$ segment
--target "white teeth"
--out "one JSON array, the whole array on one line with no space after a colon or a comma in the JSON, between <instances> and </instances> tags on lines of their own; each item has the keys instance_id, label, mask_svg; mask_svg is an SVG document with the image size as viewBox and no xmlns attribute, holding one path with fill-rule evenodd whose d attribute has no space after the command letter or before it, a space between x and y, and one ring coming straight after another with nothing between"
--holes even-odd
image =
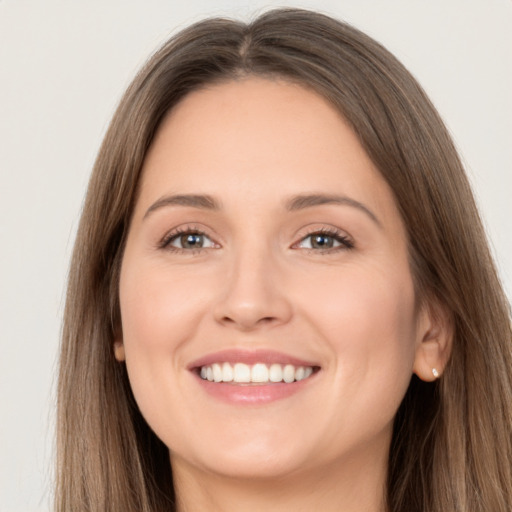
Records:
<instances>
[{"instance_id":1,"label":"white teeth","mask_svg":"<svg viewBox=\"0 0 512 512\"><path fill-rule=\"evenodd\" d=\"M222 381L225 382L232 382L234 378L234 374L232 366L228 363L224 363L222 367L223 376Z\"/></svg>"},{"instance_id":2,"label":"white teeth","mask_svg":"<svg viewBox=\"0 0 512 512\"><path fill-rule=\"evenodd\" d=\"M236 363L234 366L234 381L240 383L247 383L251 382L251 369L248 365L241 363Z\"/></svg>"},{"instance_id":3,"label":"white teeth","mask_svg":"<svg viewBox=\"0 0 512 512\"><path fill-rule=\"evenodd\" d=\"M283 373L282 366L279 364L273 364L270 366L269 373L269 380L272 382L281 382L283 379Z\"/></svg>"},{"instance_id":4,"label":"white teeth","mask_svg":"<svg viewBox=\"0 0 512 512\"><path fill-rule=\"evenodd\" d=\"M222 363L215 363L201 367L199 372L202 379L212 382L259 383L258 384L271 382L274 383L282 382L289 383L306 379L313 374L313 367L295 366L291 364L282 365L273 363L269 366L263 363L257 363L253 365L249 365L242 363L232 364L226 362Z\"/></svg>"},{"instance_id":5,"label":"white teeth","mask_svg":"<svg viewBox=\"0 0 512 512\"><path fill-rule=\"evenodd\" d=\"M223 372L221 366L218 364L213 364L212 366L213 374L213 378L214 382L221 382L223 379Z\"/></svg>"},{"instance_id":6,"label":"white teeth","mask_svg":"<svg viewBox=\"0 0 512 512\"><path fill-rule=\"evenodd\" d=\"M255 382L260 383L268 382L269 378L269 371L265 364L256 364L252 367L251 372L251 382Z\"/></svg>"},{"instance_id":7,"label":"white teeth","mask_svg":"<svg viewBox=\"0 0 512 512\"><path fill-rule=\"evenodd\" d=\"M284 382L289 383L293 382L295 379L295 369L293 365L288 364L284 367L283 374L283 378Z\"/></svg>"}]
</instances>

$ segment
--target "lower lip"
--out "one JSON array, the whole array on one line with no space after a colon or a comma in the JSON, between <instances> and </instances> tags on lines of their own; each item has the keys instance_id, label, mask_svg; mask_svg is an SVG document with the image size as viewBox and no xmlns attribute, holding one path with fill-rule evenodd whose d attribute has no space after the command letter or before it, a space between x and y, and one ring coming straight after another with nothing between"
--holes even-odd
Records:
<instances>
[{"instance_id":1,"label":"lower lip","mask_svg":"<svg viewBox=\"0 0 512 512\"><path fill-rule=\"evenodd\" d=\"M299 392L309 385L314 378L315 374L306 379L289 383L247 384L217 383L205 380L197 376L197 379L201 387L209 394L220 400L233 404L238 404L257 405L269 403L287 398Z\"/></svg>"}]
</instances>

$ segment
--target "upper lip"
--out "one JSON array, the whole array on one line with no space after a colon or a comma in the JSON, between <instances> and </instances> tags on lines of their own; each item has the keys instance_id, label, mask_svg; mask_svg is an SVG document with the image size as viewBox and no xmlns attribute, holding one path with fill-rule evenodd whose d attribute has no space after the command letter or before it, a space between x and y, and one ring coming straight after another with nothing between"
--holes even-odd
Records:
<instances>
[{"instance_id":1,"label":"upper lip","mask_svg":"<svg viewBox=\"0 0 512 512\"><path fill-rule=\"evenodd\" d=\"M250 365L258 363L271 364L290 364L296 366L315 367L319 366L317 363L276 351L263 349L252 350L242 349L227 349L205 355L193 361L187 368L190 370L215 363L221 363L225 362L233 364L236 363L244 363Z\"/></svg>"}]
</instances>

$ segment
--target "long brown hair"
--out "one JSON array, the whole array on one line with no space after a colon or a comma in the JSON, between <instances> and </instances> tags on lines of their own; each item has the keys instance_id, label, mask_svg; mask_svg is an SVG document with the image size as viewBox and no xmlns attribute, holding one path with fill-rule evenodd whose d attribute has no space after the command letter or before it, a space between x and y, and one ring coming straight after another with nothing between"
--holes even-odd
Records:
<instances>
[{"instance_id":1,"label":"long brown hair","mask_svg":"<svg viewBox=\"0 0 512 512\"><path fill-rule=\"evenodd\" d=\"M317 13L293 9L268 11L250 24L215 18L195 24L170 40L152 57L127 90L115 114L99 152L89 186L72 258L63 331L58 393L58 454L56 511L91 512L119 511L156 512L173 509L173 486L168 450L147 425L134 402L124 365L114 360L112 340L120 327L118 280L122 255L145 155L164 115L188 93L207 84L252 75L278 77L306 86L329 100L349 122L367 152L392 189L408 233L411 266L419 300L439 302L452 318L454 335L451 359L441 380L431 385L414 377L397 415L389 458L387 500L390 512L510 512L512 505L512 340L509 306L498 279L468 181L451 140L437 112L415 80L395 58L379 44L353 27Z\"/></svg>"}]
</instances>

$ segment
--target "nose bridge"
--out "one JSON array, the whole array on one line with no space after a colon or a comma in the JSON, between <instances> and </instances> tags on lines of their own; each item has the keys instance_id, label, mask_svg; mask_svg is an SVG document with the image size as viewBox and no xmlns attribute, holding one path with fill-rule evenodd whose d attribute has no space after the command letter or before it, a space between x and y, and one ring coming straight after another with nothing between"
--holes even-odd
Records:
<instances>
[{"instance_id":1,"label":"nose bridge","mask_svg":"<svg viewBox=\"0 0 512 512\"><path fill-rule=\"evenodd\" d=\"M282 285L282 274L278 255L271 245L248 236L243 242L234 247L229 261L223 288L216 310L216 317L218 321L235 326L243 330L249 330L263 324L274 324L283 323L289 320L291 313L291 305L288 300L285 289Z\"/></svg>"}]
</instances>

